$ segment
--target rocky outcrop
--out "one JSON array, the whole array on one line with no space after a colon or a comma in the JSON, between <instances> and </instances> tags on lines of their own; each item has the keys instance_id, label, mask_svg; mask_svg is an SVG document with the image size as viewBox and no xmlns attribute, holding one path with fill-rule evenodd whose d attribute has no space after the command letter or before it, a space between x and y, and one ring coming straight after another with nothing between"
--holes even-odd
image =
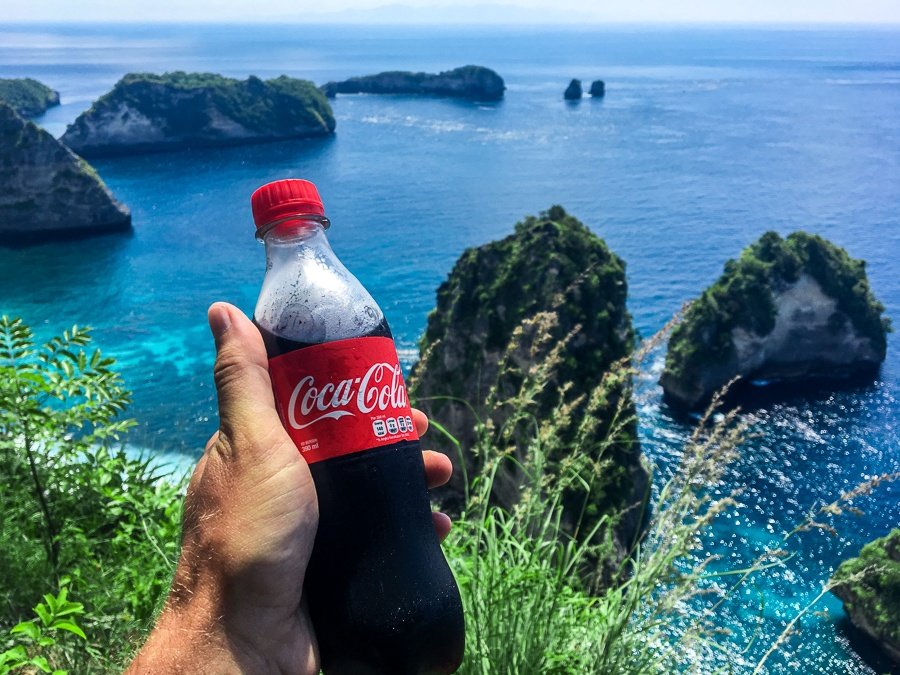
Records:
<instances>
[{"instance_id":1,"label":"rocky outcrop","mask_svg":"<svg viewBox=\"0 0 900 675\"><path fill-rule=\"evenodd\" d=\"M124 229L130 227L131 219L128 210L116 201L93 169L83 160L42 129L20 117L10 106L0 103L0 241L9 242L47 239L53 236Z\"/></svg>"},{"instance_id":2,"label":"rocky outcrop","mask_svg":"<svg viewBox=\"0 0 900 675\"><path fill-rule=\"evenodd\" d=\"M589 92L592 97L600 98L605 96L605 82L601 80L592 81Z\"/></svg>"},{"instance_id":3,"label":"rocky outcrop","mask_svg":"<svg viewBox=\"0 0 900 675\"><path fill-rule=\"evenodd\" d=\"M583 93L581 80L576 79L572 79L564 93L564 100L578 100L582 98Z\"/></svg>"},{"instance_id":4,"label":"rocky outcrop","mask_svg":"<svg viewBox=\"0 0 900 675\"><path fill-rule=\"evenodd\" d=\"M49 108L60 104L59 93L55 91L38 81L30 78L20 79L0 79L0 101L7 103L20 115L24 117L35 117L41 115Z\"/></svg>"},{"instance_id":5,"label":"rocky outcrop","mask_svg":"<svg viewBox=\"0 0 900 675\"><path fill-rule=\"evenodd\" d=\"M146 74L128 74L69 126L61 140L84 156L90 156L238 144L293 138L324 136L334 132L335 122L329 103L311 82L283 76L265 81L252 76L242 81L211 74L175 72L162 75Z\"/></svg>"},{"instance_id":6,"label":"rocky outcrop","mask_svg":"<svg viewBox=\"0 0 900 675\"><path fill-rule=\"evenodd\" d=\"M881 316L884 309L870 290L863 261L852 259L844 250L817 236L798 231L784 239L771 231L743 252L739 259L727 262L723 275L691 305L671 336L661 383L668 401L691 407L705 403L713 393L735 377L791 382L816 378L839 379L875 373L885 357L889 321Z\"/></svg>"},{"instance_id":7,"label":"rocky outcrop","mask_svg":"<svg viewBox=\"0 0 900 675\"><path fill-rule=\"evenodd\" d=\"M852 623L879 643L887 655L900 666L900 529L894 529L891 533L866 545L858 557L844 562L838 569L833 578L833 593L841 599Z\"/></svg>"},{"instance_id":8,"label":"rocky outcrop","mask_svg":"<svg viewBox=\"0 0 900 675\"><path fill-rule=\"evenodd\" d=\"M550 461L558 461L577 448L577 453L610 461L595 483L586 512L593 518L625 510L618 532L621 543L629 542L638 528L648 477L641 461L634 422L612 429L614 409L633 410L629 377L610 387L605 396L593 396L613 364L631 353L635 337L626 307L627 288L623 261L581 223L558 206L518 224L510 237L465 251L437 292L437 303L420 343L421 357L411 373L410 390L416 403L460 441L464 457L437 433L430 440L446 451L456 466L454 478L441 500L452 511L461 507L464 475L472 476L477 467L473 450L478 419L497 431L521 411L509 406L535 372L540 372L540 392L527 412L525 435L533 439L534 428L548 421L558 426L554 435L562 448ZM500 476L494 484L494 497L506 506L516 501L520 484L514 475ZM579 435L579 427L588 419L597 423L587 435ZM572 405L570 418L564 419L556 412L561 404ZM562 344L562 353L553 353Z\"/></svg>"},{"instance_id":9,"label":"rocky outcrop","mask_svg":"<svg viewBox=\"0 0 900 675\"><path fill-rule=\"evenodd\" d=\"M321 87L326 96L333 98L338 94L407 94L455 97L486 101L503 99L505 88L504 80L494 71L484 67L470 65L435 74L398 71L385 72L374 75L352 78L339 82L329 82Z\"/></svg>"}]
</instances>

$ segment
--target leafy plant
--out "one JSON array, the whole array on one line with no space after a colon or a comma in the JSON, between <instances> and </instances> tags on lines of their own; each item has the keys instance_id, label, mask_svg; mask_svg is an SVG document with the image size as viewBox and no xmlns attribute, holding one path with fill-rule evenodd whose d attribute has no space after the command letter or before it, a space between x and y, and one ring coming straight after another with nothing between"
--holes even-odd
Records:
<instances>
[{"instance_id":1,"label":"leafy plant","mask_svg":"<svg viewBox=\"0 0 900 675\"><path fill-rule=\"evenodd\" d=\"M167 589L178 553L183 479L148 458L130 456L122 445L125 433L134 423L122 415L131 399L110 359L90 347L90 331L77 327L38 345L30 329L20 320L0 316L0 480L5 486L0 495L0 576L3 601L0 623L14 624L29 606L34 589L55 586L64 573L73 579L86 606L85 622L98 643L103 645L92 665L126 658L152 618Z\"/></svg>"},{"instance_id":2,"label":"leafy plant","mask_svg":"<svg viewBox=\"0 0 900 675\"><path fill-rule=\"evenodd\" d=\"M59 574L61 521L60 506L54 498L54 482L58 480L57 469L77 462L95 446L118 440L133 423L129 420L116 420L130 401L130 395L121 387L121 376L110 368L114 360L102 356L98 349L89 354L84 349L90 341L89 332L76 326L39 347L35 345L32 331L20 320L2 316L0 320L0 448L5 452L3 459L12 474L25 478L40 514L39 526L49 565Z\"/></svg>"},{"instance_id":3,"label":"leafy plant","mask_svg":"<svg viewBox=\"0 0 900 675\"><path fill-rule=\"evenodd\" d=\"M74 635L83 641L87 639L83 630L76 621L84 614L83 604L68 600L68 587L69 580L65 578L57 595L44 594L44 601L37 604L34 608L35 619L20 622L9 631L9 636L15 643L0 654L0 675L7 675L21 669L37 669L41 672L57 675L66 675L67 671L51 666L54 656L54 650L67 635Z\"/></svg>"}]
</instances>

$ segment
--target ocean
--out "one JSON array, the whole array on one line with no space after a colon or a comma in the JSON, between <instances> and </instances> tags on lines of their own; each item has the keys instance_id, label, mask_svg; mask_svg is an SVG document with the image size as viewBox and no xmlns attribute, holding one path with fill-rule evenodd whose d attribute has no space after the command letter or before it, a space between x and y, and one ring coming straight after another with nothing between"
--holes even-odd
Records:
<instances>
[{"instance_id":1,"label":"ocean","mask_svg":"<svg viewBox=\"0 0 900 675\"><path fill-rule=\"evenodd\" d=\"M217 425L206 309L214 300L229 300L251 313L264 269L263 249L254 239L248 196L258 185L282 177L307 177L318 185L333 223L329 236L338 255L369 289L386 312L406 365L411 364L438 286L463 250L509 234L518 219L558 204L590 226L627 262L630 310L641 336L648 337L719 275L725 262L767 230L818 232L867 262L871 286L900 326L900 28L759 28L638 26L582 29L229 25L8 25L0 26L0 77L33 77L60 91L62 104L36 121L56 136L127 71L210 71L238 77L288 74L318 83L392 69L438 71L470 63L493 67L507 82L506 100L495 104L400 96L341 96L333 103L338 129L333 138L96 160L94 165L114 193L133 212L134 232L0 251L0 313L21 316L45 338L75 324L92 326L97 344L116 359L135 398L131 413L140 423L129 442L149 452L195 458ZM738 568L800 521L810 509L875 474L900 470L900 346L893 335L877 382L841 391L809 391L780 398L761 395L750 415L754 432L720 492L741 488L742 509L720 520L699 557L718 555L717 568ZM900 523L900 486L886 486L858 504L866 513L837 519L838 536L819 531L802 534L788 546L797 555L744 588L715 619L732 633L735 654L752 640L745 658L754 662L794 615L814 597L839 562ZM828 594L774 660L770 673L882 673L890 667L849 624L838 600ZM663 406L656 384L664 354L654 354L639 384L640 439L660 481L672 470L690 425ZM574 77L607 81L606 98L565 103L561 93Z\"/></svg>"}]
</instances>

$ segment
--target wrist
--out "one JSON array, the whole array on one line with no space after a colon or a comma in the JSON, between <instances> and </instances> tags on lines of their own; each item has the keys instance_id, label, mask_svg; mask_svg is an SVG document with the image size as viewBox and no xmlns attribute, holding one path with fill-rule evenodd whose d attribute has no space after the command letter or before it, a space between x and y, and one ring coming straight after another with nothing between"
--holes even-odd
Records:
<instances>
[{"instance_id":1,"label":"wrist","mask_svg":"<svg viewBox=\"0 0 900 675\"><path fill-rule=\"evenodd\" d=\"M177 574L176 582L152 633L128 670L127 674L164 672L169 673L259 673L279 673L252 641L225 623L222 599L214 587L197 584L187 594L177 587Z\"/></svg>"}]
</instances>

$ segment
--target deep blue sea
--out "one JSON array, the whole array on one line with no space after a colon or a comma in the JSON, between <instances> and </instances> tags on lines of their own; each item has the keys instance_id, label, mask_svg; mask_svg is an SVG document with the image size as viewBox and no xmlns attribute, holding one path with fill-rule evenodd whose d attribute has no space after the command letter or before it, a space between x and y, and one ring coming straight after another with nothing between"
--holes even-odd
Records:
<instances>
[{"instance_id":1,"label":"deep blue sea","mask_svg":"<svg viewBox=\"0 0 900 675\"><path fill-rule=\"evenodd\" d=\"M153 452L197 456L217 423L205 310L212 301L226 299L251 312L264 268L263 250L254 239L248 199L253 188L279 177L304 177L317 182L334 225L329 234L336 251L382 304L408 365L440 284L463 249L506 235L518 219L558 203L592 227L627 262L630 309L642 336L654 334L681 305L716 278L725 262L767 230L817 232L867 261L871 286L900 326L900 29L775 29L625 27L605 30L310 26L0 25L0 77L29 76L60 90L63 104L37 121L55 135L128 71L213 71L237 77L291 75L319 82L391 69L436 71L470 63L494 67L508 82L507 98L497 105L411 97L343 96L333 103L338 126L335 138L99 160L93 163L112 190L133 211L134 233L0 251L0 313L19 315L46 337L74 323L92 325L99 345L116 358L135 397L132 413L141 423L130 442ZM737 567L802 519L809 508L878 473L900 470L900 341L893 335L879 380L866 387L765 401L751 414L755 431L722 491L742 487L743 509L718 523L707 553L723 556L719 566ZM753 662L844 559L900 523L900 487L894 485L859 503L866 515L837 519L838 537L816 532L793 539L794 559L745 588L716 620L734 631L735 654L755 636L746 658ZM828 595L771 665L770 673L882 673L889 667L849 627L839 601ZM676 462L688 427L662 407L655 383L663 358L659 353L641 382L639 410L643 448L663 478ZM606 80L606 99L565 103L561 94L572 77Z\"/></svg>"}]
</instances>

